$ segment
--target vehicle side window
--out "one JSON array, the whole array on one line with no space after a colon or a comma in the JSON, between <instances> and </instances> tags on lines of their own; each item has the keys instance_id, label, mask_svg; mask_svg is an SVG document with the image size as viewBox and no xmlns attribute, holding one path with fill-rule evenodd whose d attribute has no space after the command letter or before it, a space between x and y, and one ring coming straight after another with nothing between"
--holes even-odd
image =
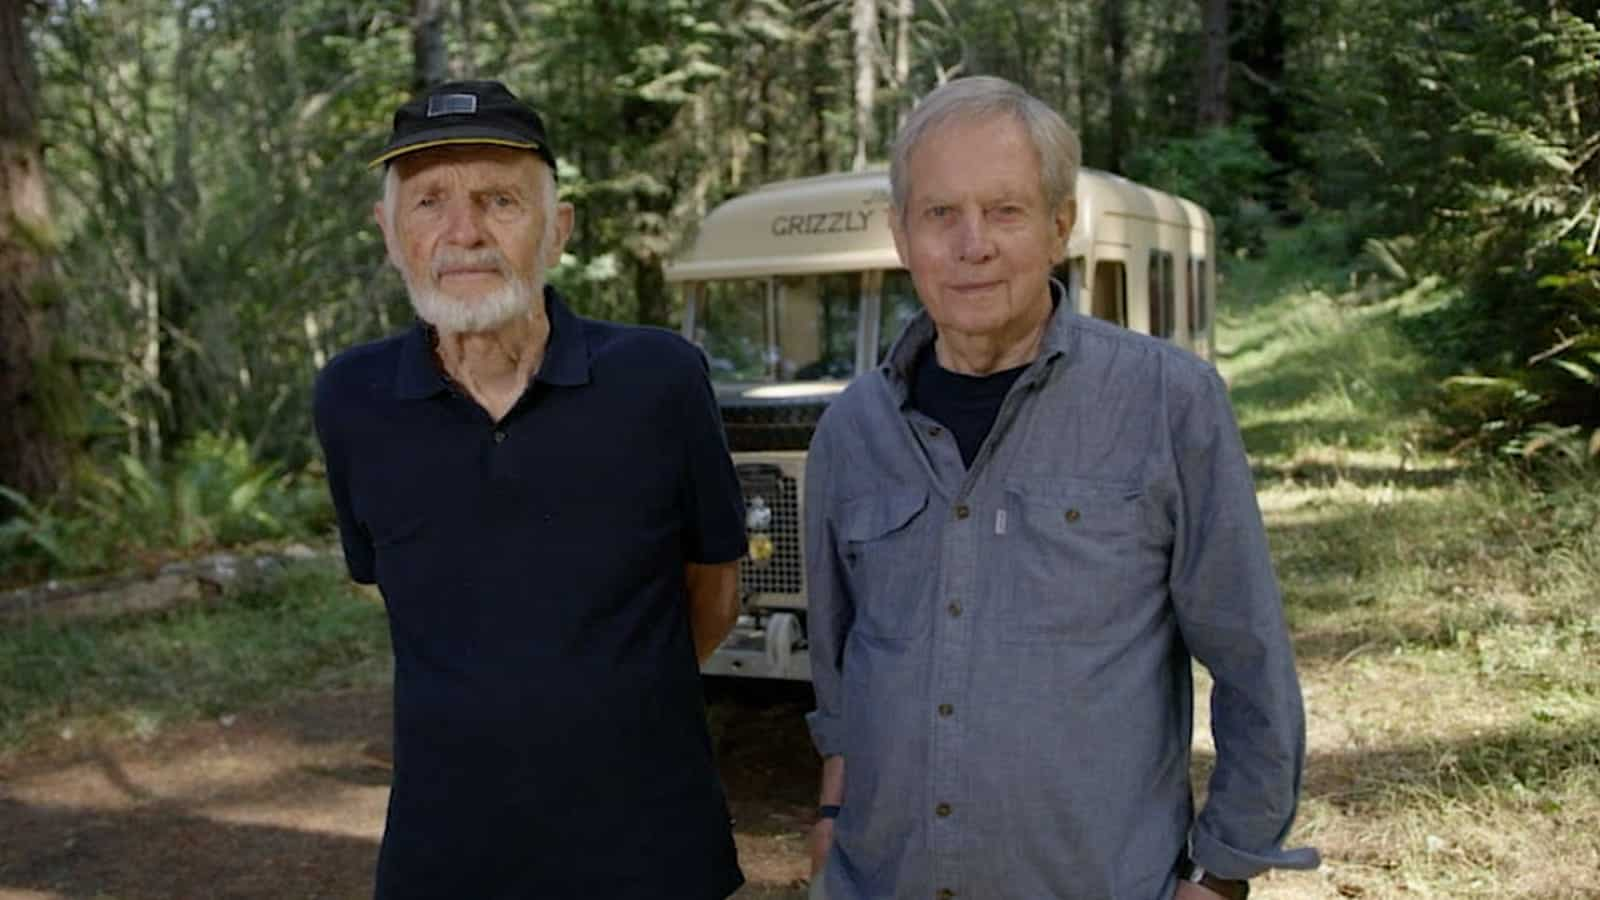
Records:
<instances>
[{"instance_id":1,"label":"vehicle side window","mask_svg":"<svg viewBox=\"0 0 1600 900\"><path fill-rule=\"evenodd\" d=\"M1151 249L1148 259L1148 293L1149 331L1152 336L1169 339L1175 331L1175 277L1172 253Z\"/></svg>"},{"instance_id":2,"label":"vehicle side window","mask_svg":"<svg viewBox=\"0 0 1600 900\"><path fill-rule=\"evenodd\" d=\"M1096 318L1126 326L1126 267L1121 261L1099 261L1095 265L1090 312Z\"/></svg>"}]
</instances>

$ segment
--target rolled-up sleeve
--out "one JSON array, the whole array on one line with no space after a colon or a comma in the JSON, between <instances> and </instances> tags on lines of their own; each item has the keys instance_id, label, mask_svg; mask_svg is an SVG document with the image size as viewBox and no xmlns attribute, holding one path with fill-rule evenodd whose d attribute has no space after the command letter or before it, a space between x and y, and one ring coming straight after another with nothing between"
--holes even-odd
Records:
<instances>
[{"instance_id":1,"label":"rolled-up sleeve","mask_svg":"<svg viewBox=\"0 0 1600 900\"><path fill-rule=\"evenodd\" d=\"M843 684L842 666L845 644L853 617L853 608L847 580L839 558L833 528L836 498L831 472L843 461L835 459L828 435L828 419L824 415L808 452L805 482L805 545L810 666L817 707L807 718L814 744L822 756L838 755L844 751Z\"/></svg>"},{"instance_id":2,"label":"rolled-up sleeve","mask_svg":"<svg viewBox=\"0 0 1600 900\"><path fill-rule=\"evenodd\" d=\"M1283 849L1295 814L1305 757L1305 725L1301 694L1279 592L1245 450L1222 381L1211 371L1190 396L1173 398L1173 446L1178 482L1177 517L1169 585L1184 643L1213 676L1211 711L1217 759L1204 808L1193 825L1189 843L1195 860L1221 877L1245 879L1269 868L1313 869L1319 862L1315 849Z\"/></svg>"}]
</instances>

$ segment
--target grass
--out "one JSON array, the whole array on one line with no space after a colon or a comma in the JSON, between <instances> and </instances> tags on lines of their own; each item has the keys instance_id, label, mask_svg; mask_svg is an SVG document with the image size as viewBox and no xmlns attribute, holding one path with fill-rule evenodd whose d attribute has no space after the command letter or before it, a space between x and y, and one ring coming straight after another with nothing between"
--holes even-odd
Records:
<instances>
[{"instance_id":1,"label":"grass","mask_svg":"<svg viewBox=\"0 0 1600 900\"><path fill-rule=\"evenodd\" d=\"M1316 873L1272 873L1259 888L1270 897L1600 897L1600 651L1600 478L1592 468L1533 474L1452 458L1437 449L1440 431L1429 415L1437 378L1421 348L1399 336L1403 322L1441 300L1439 287L1427 283L1387 296L1322 265L1290 236L1229 281L1230 307L1218 327L1219 366L1231 383L1242 431L1250 448L1301 668L1308 712L1309 760L1300 818L1291 841L1319 846L1326 864Z\"/></svg>"},{"instance_id":2,"label":"grass","mask_svg":"<svg viewBox=\"0 0 1600 900\"><path fill-rule=\"evenodd\" d=\"M340 571L326 565L303 564L258 589L212 607L183 609L160 617L62 625L39 623L0 630L0 757L49 740L100 736L152 738L170 725L223 716L257 704L279 702L299 694L348 687L384 684L387 678L387 634L382 606L356 592Z\"/></svg>"}]
</instances>

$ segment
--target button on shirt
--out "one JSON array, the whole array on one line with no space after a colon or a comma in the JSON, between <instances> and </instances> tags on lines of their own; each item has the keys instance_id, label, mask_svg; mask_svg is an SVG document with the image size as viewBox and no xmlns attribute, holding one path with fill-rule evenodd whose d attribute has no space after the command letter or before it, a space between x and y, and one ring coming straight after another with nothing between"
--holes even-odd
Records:
<instances>
[{"instance_id":1,"label":"button on shirt","mask_svg":"<svg viewBox=\"0 0 1600 900\"><path fill-rule=\"evenodd\" d=\"M1169 344L1058 309L1047 326L1039 355L1012 387L970 470L952 437L907 404L910 369L935 332L924 314L910 325L880 370L856 380L823 415L808 457L806 496L811 663L819 707L808 720L820 753L845 756L845 795L824 877L829 900L956 895L1023 900L1155 900L1176 890L1176 862L1189 841L1196 861L1225 878L1248 878L1267 868L1315 866L1315 851L1280 849L1294 814L1305 748L1300 690L1249 468L1222 383L1211 366ZM1215 678L1213 727L1219 752L1206 809L1195 817L1189 775L1192 712L1191 653Z\"/></svg>"}]
</instances>

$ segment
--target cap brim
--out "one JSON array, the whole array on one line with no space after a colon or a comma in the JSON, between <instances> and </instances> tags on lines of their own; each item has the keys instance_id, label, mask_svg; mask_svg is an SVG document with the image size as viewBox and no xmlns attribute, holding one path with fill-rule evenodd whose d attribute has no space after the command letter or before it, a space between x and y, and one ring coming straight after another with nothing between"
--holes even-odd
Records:
<instances>
[{"instance_id":1,"label":"cap brim","mask_svg":"<svg viewBox=\"0 0 1600 900\"><path fill-rule=\"evenodd\" d=\"M424 150L443 146L464 145L493 145L533 151L538 151L541 146L539 142L491 135L470 136L458 135L428 139L427 135L420 135L415 139L402 145L388 148L381 154L370 161L367 166L370 169L383 165L401 156Z\"/></svg>"}]
</instances>

